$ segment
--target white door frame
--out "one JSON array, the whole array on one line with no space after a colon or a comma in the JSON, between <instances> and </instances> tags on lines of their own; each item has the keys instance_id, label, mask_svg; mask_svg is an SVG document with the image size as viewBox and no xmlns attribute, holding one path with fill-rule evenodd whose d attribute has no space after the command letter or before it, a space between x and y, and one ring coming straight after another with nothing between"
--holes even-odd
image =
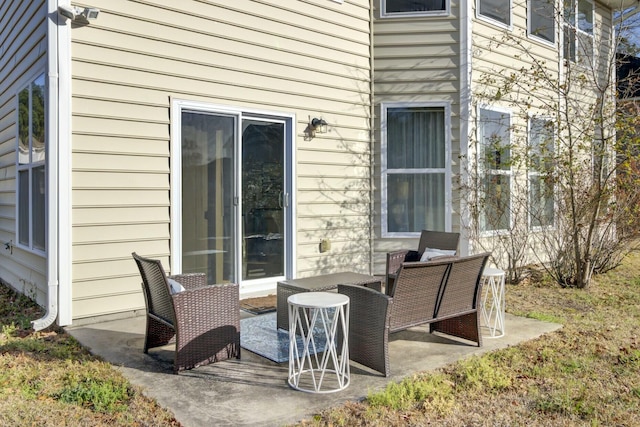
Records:
<instances>
[{"instance_id":1,"label":"white door frame","mask_svg":"<svg viewBox=\"0 0 640 427\"><path fill-rule=\"evenodd\" d=\"M182 218L182 177L181 146L182 112L187 111L233 115L238 118L237 122L236 153L239 153L242 136L242 118L282 120L285 124L285 188L288 195L288 208L285 212L285 274L287 278L293 277L296 270L294 250L296 245L295 205L294 201L295 189L295 157L294 140L295 114L245 108L239 108L196 101L173 99L171 105L171 143L170 147L171 159L170 165L171 215L170 227L171 245L171 274L178 274L182 273L182 234L181 230ZM235 251L234 261L236 282L240 284L240 291L241 295L265 293L276 289L276 278L252 280L242 283L241 264L241 242L237 243ZM240 236L240 209L236 209L236 234ZM241 189L236 188L234 196L237 201L236 208L242 199ZM234 159L237 175L239 171L239 158Z\"/></svg>"}]
</instances>

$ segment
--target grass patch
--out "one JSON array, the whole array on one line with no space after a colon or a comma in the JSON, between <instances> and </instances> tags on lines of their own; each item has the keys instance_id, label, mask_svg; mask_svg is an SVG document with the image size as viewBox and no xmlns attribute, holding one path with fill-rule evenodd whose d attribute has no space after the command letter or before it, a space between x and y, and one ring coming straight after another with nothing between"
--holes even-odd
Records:
<instances>
[{"instance_id":1,"label":"grass patch","mask_svg":"<svg viewBox=\"0 0 640 427\"><path fill-rule=\"evenodd\" d=\"M64 403L75 404L82 406L87 406L91 408L95 411L106 413L121 412L127 409L132 393L128 385L120 381L115 382L109 381L98 380L91 378L85 378L78 382L76 380L71 384L63 388L61 392L56 397Z\"/></svg>"},{"instance_id":2,"label":"grass patch","mask_svg":"<svg viewBox=\"0 0 640 427\"><path fill-rule=\"evenodd\" d=\"M563 323L564 319L560 317L553 314L546 313L535 311L527 313L526 312L525 317L526 317L542 321L554 323Z\"/></svg>"},{"instance_id":3,"label":"grass patch","mask_svg":"<svg viewBox=\"0 0 640 427\"><path fill-rule=\"evenodd\" d=\"M30 321L41 317L44 311L29 299L14 292L5 286L0 285L0 426L13 426L35 425L40 426L159 426L179 426L173 415L142 394L141 390L131 385L120 373L107 363L92 355L62 329L53 327L37 332L32 331Z\"/></svg>"},{"instance_id":4,"label":"grass patch","mask_svg":"<svg viewBox=\"0 0 640 427\"><path fill-rule=\"evenodd\" d=\"M443 375L435 375L416 377L407 379L399 383L390 383L382 392L370 394L367 398L368 404L375 408L383 406L398 411L403 411L417 407L428 407L436 411L440 414L448 412L448 410L453 404L453 392L454 384Z\"/></svg>"},{"instance_id":5,"label":"grass patch","mask_svg":"<svg viewBox=\"0 0 640 427\"><path fill-rule=\"evenodd\" d=\"M593 417L596 412L596 404L584 395L580 394L573 396L565 390L557 390L546 396L538 398L535 404L535 408L544 415L559 415L569 419L579 418L585 420L593 419Z\"/></svg>"},{"instance_id":6,"label":"grass patch","mask_svg":"<svg viewBox=\"0 0 640 427\"><path fill-rule=\"evenodd\" d=\"M455 381L456 387L466 392L474 392L480 390L487 392L498 392L511 386L512 382L511 376L507 370L505 370L502 364L496 363L492 357L483 357L473 356L456 363L449 374Z\"/></svg>"}]
</instances>

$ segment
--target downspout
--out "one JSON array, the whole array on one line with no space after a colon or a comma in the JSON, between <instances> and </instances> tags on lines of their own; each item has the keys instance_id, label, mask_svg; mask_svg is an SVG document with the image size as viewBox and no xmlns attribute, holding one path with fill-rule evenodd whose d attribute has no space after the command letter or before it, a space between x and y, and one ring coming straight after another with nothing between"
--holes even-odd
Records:
<instances>
[{"instance_id":1,"label":"downspout","mask_svg":"<svg viewBox=\"0 0 640 427\"><path fill-rule=\"evenodd\" d=\"M469 175L467 169L470 165L469 152L469 131L471 119L471 107L472 97L471 93L472 77L472 50L473 46L472 37L472 16L471 1L465 0L461 2L460 11L460 59L461 63L460 86L460 137L459 135L461 160L459 161L460 173L460 183L462 188L469 189ZM461 197L461 205L460 209L461 221L461 238L460 249L461 255L467 255L473 252L473 247L469 239L469 234L466 227L473 226L468 204L469 200Z\"/></svg>"},{"instance_id":2,"label":"downspout","mask_svg":"<svg viewBox=\"0 0 640 427\"><path fill-rule=\"evenodd\" d=\"M70 325L72 321L71 298L71 86L71 63L70 48L71 24L57 14L58 6L66 1L54 0L47 0L47 62L48 103L46 123L48 131L47 151L47 201L48 205L47 228L47 276L48 298L45 316L32 322L34 330L41 330L53 324L57 317L59 326Z\"/></svg>"},{"instance_id":3,"label":"downspout","mask_svg":"<svg viewBox=\"0 0 640 427\"><path fill-rule=\"evenodd\" d=\"M57 254L57 215L58 211L57 188L57 150L52 149L52 141L58 137L58 31L57 0L48 0L47 5L47 79L48 92L46 110L47 148L46 158L47 180L47 202L48 210L46 230L47 300L46 311L43 317L31 322L33 327L36 331L44 329L54 323L58 314L58 283Z\"/></svg>"},{"instance_id":4,"label":"downspout","mask_svg":"<svg viewBox=\"0 0 640 427\"><path fill-rule=\"evenodd\" d=\"M370 56L369 60L370 64L370 80L369 84L370 88L369 99L369 138L370 146L369 150L370 156L370 174L369 178L370 184L370 213L369 217L370 237L370 274L374 274L375 244L375 195L375 147L376 143L375 132L375 126L374 85L374 11L373 0L369 2L369 33L370 46L369 48Z\"/></svg>"},{"instance_id":5,"label":"downspout","mask_svg":"<svg viewBox=\"0 0 640 427\"><path fill-rule=\"evenodd\" d=\"M58 326L66 326L72 324L72 202L72 183L71 177L72 165L71 134L72 99L71 92L71 22L58 16L56 7L62 3L69 4L69 0L50 0L54 5L57 22L66 24L56 26L57 34L57 65L59 74L57 100L58 111L57 172L58 181L57 192L58 197L57 204L58 213L57 224L57 249L58 299Z\"/></svg>"}]
</instances>

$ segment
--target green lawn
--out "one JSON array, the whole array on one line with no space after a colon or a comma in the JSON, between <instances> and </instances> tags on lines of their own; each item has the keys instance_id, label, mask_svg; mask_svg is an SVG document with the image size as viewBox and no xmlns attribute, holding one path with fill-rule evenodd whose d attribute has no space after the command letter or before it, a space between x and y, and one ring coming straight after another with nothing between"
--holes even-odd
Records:
<instances>
[{"instance_id":1,"label":"green lawn","mask_svg":"<svg viewBox=\"0 0 640 427\"><path fill-rule=\"evenodd\" d=\"M39 332L32 332L29 322L42 316L44 311L25 297L15 293L0 284L0 426L180 426L171 414L143 395L140 390L133 386L112 366L91 355L60 328L52 328Z\"/></svg>"}]
</instances>

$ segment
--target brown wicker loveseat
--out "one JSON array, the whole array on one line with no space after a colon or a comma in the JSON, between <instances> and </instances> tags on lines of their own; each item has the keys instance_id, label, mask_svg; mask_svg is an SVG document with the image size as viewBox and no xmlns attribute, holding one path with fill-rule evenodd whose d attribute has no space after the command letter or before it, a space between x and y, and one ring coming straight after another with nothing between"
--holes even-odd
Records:
<instances>
[{"instance_id":1,"label":"brown wicker loveseat","mask_svg":"<svg viewBox=\"0 0 640 427\"><path fill-rule=\"evenodd\" d=\"M483 254L438 261L404 263L399 270L392 295L389 296L369 288L351 285L338 285L338 291L350 297L349 351L350 359L382 373L386 376L390 374L388 350L389 334L423 324L430 324L430 332L436 331L472 341L481 346L479 315L481 276L489 254Z\"/></svg>"}]
</instances>

